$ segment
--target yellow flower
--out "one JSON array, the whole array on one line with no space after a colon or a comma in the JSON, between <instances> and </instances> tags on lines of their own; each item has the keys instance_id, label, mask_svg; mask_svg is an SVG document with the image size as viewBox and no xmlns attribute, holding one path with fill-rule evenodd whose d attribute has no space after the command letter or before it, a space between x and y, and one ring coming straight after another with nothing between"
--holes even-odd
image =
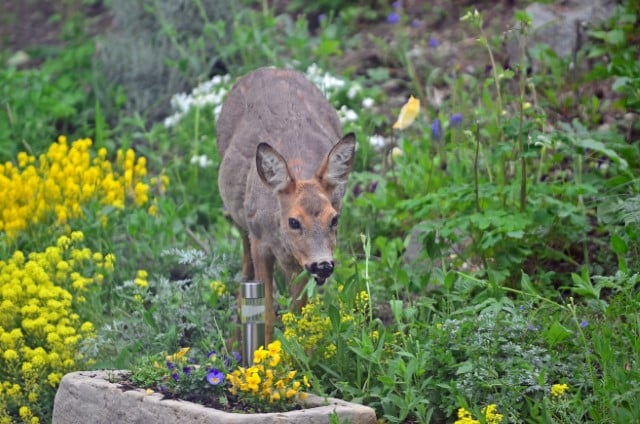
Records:
<instances>
[{"instance_id":1,"label":"yellow flower","mask_svg":"<svg viewBox=\"0 0 640 424\"><path fill-rule=\"evenodd\" d=\"M495 404L491 404L482 409L482 415L484 416L486 424L501 424L504 415L497 413L497 407ZM458 419L453 424L480 424L479 420L474 419L470 411L469 411L464 408L459 408L457 413Z\"/></svg>"},{"instance_id":2,"label":"yellow flower","mask_svg":"<svg viewBox=\"0 0 640 424\"><path fill-rule=\"evenodd\" d=\"M489 405L482 409L482 413L484 416L487 424L497 424L501 423L503 419L503 415L497 412L497 405L493 404L489 404Z\"/></svg>"},{"instance_id":3,"label":"yellow flower","mask_svg":"<svg viewBox=\"0 0 640 424\"><path fill-rule=\"evenodd\" d=\"M165 360L172 362L176 361L177 362L183 359L185 355L189 352L190 348L189 347L185 347L180 350L172 355L168 355Z\"/></svg>"},{"instance_id":4,"label":"yellow flower","mask_svg":"<svg viewBox=\"0 0 640 424\"><path fill-rule=\"evenodd\" d=\"M20 417L24 420L27 420L31 418L32 414L32 413L29 407L25 406L21 406L19 409L19 413Z\"/></svg>"},{"instance_id":5,"label":"yellow flower","mask_svg":"<svg viewBox=\"0 0 640 424\"><path fill-rule=\"evenodd\" d=\"M260 364L268 355L268 351L264 350L265 349L261 346L258 350L254 352L254 356L253 360L254 364Z\"/></svg>"},{"instance_id":6,"label":"yellow flower","mask_svg":"<svg viewBox=\"0 0 640 424\"><path fill-rule=\"evenodd\" d=\"M210 286L212 290L212 291L216 293L218 297L222 296L225 293L226 289L225 283L219 280L215 280L211 282Z\"/></svg>"},{"instance_id":7,"label":"yellow flower","mask_svg":"<svg viewBox=\"0 0 640 424\"><path fill-rule=\"evenodd\" d=\"M7 361L12 361L18 359L18 354L15 350L11 349L7 349L3 354L4 359Z\"/></svg>"},{"instance_id":8,"label":"yellow flower","mask_svg":"<svg viewBox=\"0 0 640 424\"><path fill-rule=\"evenodd\" d=\"M270 354L273 355L277 354L281 352L281 343L279 340L275 340L277 341L272 342L268 345L268 349Z\"/></svg>"},{"instance_id":9,"label":"yellow flower","mask_svg":"<svg viewBox=\"0 0 640 424\"><path fill-rule=\"evenodd\" d=\"M279 364L281 359L281 355L277 353L271 355L271 359L269 362L269 366L273 368L274 368Z\"/></svg>"},{"instance_id":10,"label":"yellow flower","mask_svg":"<svg viewBox=\"0 0 640 424\"><path fill-rule=\"evenodd\" d=\"M405 105L402 106L399 116L397 120L393 125L393 129L399 129L401 130L406 128L412 124L417 116L420 110L420 100L411 96Z\"/></svg>"},{"instance_id":11,"label":"yellow flower","mask_svg":"<svg viewBox=\"0 0 640 424\"><path fill-rule=\"evenodd\" d=\"M551 394L552 398L557 398L565 394L565 393L568 389L568 385L566 384L553 384L551 388Z\"/></svg>"}]
</instances>

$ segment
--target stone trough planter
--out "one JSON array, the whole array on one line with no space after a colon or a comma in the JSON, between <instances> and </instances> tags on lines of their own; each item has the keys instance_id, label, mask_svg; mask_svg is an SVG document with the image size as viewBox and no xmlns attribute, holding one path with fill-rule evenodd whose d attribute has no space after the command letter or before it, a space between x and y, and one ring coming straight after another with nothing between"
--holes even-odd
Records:
<instances>
[{"instance_id":1,"label":"stone trough planter","mask_svg":"<svg viewBox=\"0 0 640 424\"><path fill-rule=\"evenodd\" d=\"M279 413L247 414L229 413L186 401L163 399L162 395L157 393L147 394L143 389L123 391L119 384L111 382L127 371L81 371L68 374L63 377L55 397L52 424L59 424L147 424L197 424L242 424L246 423L283 424L294 424L298 423L319 424L329 423L329 415L335 411L341 422L345 421L354 424L376 424L376 418L374 410L368 407L332 398L323 398L310 394L304 404L305 409Z\"/></svg>"}]
</instances>

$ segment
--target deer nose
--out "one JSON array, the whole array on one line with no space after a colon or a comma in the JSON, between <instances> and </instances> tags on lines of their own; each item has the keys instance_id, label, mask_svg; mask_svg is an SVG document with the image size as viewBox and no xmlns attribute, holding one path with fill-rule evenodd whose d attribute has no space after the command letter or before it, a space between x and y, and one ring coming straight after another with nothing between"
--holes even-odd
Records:
<instances>
[{"instance_id":1,"label":"deer nose","mask_svg":"<svg viewBox=\"0 0 640 424\"><path fill-rule=\"evenodd\" d=\"M315 262L310 264L306 266L307 270L315 277L319 284L321 284L332 274L334 267L334 261L324 261L322 262Z\"/></svg>"}]
</instances>

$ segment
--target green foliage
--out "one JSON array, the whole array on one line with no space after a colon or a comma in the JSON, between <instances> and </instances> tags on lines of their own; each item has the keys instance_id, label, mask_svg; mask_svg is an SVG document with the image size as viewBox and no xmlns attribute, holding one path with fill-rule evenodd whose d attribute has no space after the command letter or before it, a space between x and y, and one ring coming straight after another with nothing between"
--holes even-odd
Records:
<instances>
[{"instance_id":1,"label":"green foliage","mask_svg":"<svg viewBox=\"0 0 640 424\"><path fill-rule=\"evenodd\" d=\"M167 397L197 402L201 402L205 399L210 399L211 404L223 409L228 403L225 392L227 388L223 376L236 365L237 360L232 354L218 354L221 350L210 349L206 352L191 348L184 348L170 355L164 353L146 356L137 361L134 367L134 372L129 376L130 381L138 387L146 388L160 393Z\"/></svg>"},{"instance_id":2,"label":"green foliage","mask_svg":"<svg viewBox=\"0 0 640 424\"><path fill-rule=\"evenodd\" d=\"M89 94L92 82L91 59L95 49L91 41L78 42L63 49L52 48L33 53L35 58L44 60L43 66L31 69L16 69L12 67L3 67L0 71L0 136L0 162L4 162L16 157L18 151L43 152L59 134L69 135L76 134L91 135L93 103Z\"/></svg>"},{"instance_id":3,"label":"green foliage","mask_svg":"<svg viewBox=\"0 0 640 424\"><path fill-rule=\"evenodd\" d=\"M221 371L229 354L223 346L234 330L234 281L240 269L239 233L228 223L217 190L218 156L214 140L216 116L234 78L259 66L272 65L300 68L321 87L340 114L344 130L357 133L357 157L342 213L335 275L321 291L309 284L310 302L302 311L283 311L277 337L299 372L309 376L313 391L370 404L385 422L451 422L484 417L492 404L507 422L636 422L640 416L640 376L634 362L640 352L639 283L640 234L637 126L626 116L638 105L634 2L624 3L613 25L594 31L573 59L559 58L543 46L529 52L539 65L526 74L521 63L504 70L497 59L497 36L478 13L468 13L462 33L478 43L492 71L474 73L441 60L425 66L419 59L425 35L410 29L407 15L383 38L372 38L380 60L364 71L353 64L341 77L332 72L340 56L363 41L352 30L366 19L381 20L386 6L375 9L356 3L289 4L310 16L278 15L264 3L248 5L196 0L148 2L110 2L117 23L129 23L100 46L103 66L89 67L93 42L72 42L83 34L74 22L64 27L69 44L61 50L37 50L42 66L28 70L7 68L0 72L0 91L5 119L0 119L0 156L19 165L18 149L41 155L59 131L93 136L97 148L135 147L136 155L145 157L152 180L147 181L154 200L143 208L122 211L94 202L82 206L83 218L66 223L82 231L89 248L118 258L112 282L91 287L79 313L95 325L96 337L83 339L79 352L102 368L134 368L133 384L164 389L167 396L226 398L220 387L205 380L211 367ZM409 87L424 107L410 128L392 130L396 87ZM52 241L47 228L36 228L20 246ZM610 85L619 97L597 96L591 83ZM525 38L529 18L520 12L515 18ZM4 261L14 256L14 245L4 243L0 253ZM287 308L291 301L281 289L280 307ZM166 367L167 352L189 353L171 355L173 368ZM318 13L328 14L317 26L313 20ZM189 357L203 366L189 368Z\"/></svg>"}]
</instances>

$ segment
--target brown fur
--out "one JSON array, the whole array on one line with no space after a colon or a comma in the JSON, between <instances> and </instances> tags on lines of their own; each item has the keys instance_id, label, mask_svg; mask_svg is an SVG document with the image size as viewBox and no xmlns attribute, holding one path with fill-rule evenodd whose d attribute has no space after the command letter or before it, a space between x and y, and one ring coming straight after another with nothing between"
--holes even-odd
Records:
<instances>
[{"instance_id":1,"label":"brown fur","mask_svg":"<svg viewBox=\"0 0 640 424\"><path fill-rule=\"evenodd\" d=\"M299 299L304 283L292 288L290 283L304 268L313 269L333 262L333 253L336 242L335 220L340 212L342 198L355 151L355 138L352 133L341 138L340 123L337 114L320 91L299 72L269 68L261 68L241 78L230 92L223 106L217 125L217 145L222 159L218 182L222 199L236 225L243 231L243 278L264 281L265 287L267 342L271 340L275 318L273 307L273 266L277 262L284 272L294 302L300 307L307 299ZM330 271L322 270L313 275L322 283ZM298 222L301 228L292 228L291 220Z\"/></svg>"}]
</instances>

